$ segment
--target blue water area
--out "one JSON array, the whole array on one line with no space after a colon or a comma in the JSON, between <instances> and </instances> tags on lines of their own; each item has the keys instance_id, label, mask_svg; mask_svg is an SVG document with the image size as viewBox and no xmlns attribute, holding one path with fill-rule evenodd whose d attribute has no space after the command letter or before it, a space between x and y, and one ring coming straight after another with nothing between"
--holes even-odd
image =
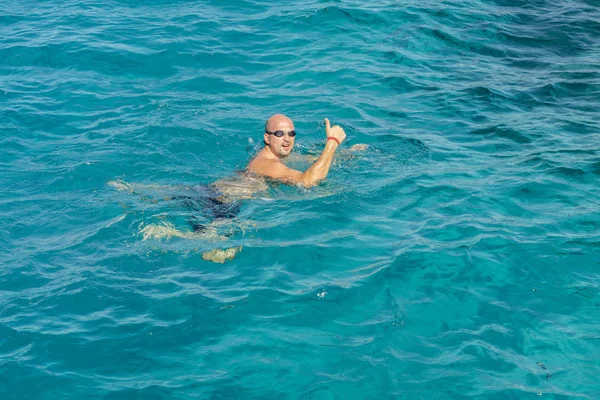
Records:
<instances>
[{"instance_id":1,"label":"blue water area","mask_svg":"<svg viewBox=\"0 0 600 400\"><path fill-rule=\"evenodd\" d=\"M0 399L600 399L600 194L600 4L594 0L321 1L209 0L134 1L2 0L0 12ZM343 127L348 135L325 182L309 190L274 184L242 205L224 240L206 236L163 237L143 235L147 226L160 226L190 234L190 210L168 196L237 174L261 147L265 119L278 112L292 117L298 134L291 165L305 169L324 146L324 117ZM242 251L222 264L202 259L207 251L241 246ZM145 190L117 190L113 181ZM366 151L350 152L350 145L368 144Z\"/></svg>"}]
</instances>

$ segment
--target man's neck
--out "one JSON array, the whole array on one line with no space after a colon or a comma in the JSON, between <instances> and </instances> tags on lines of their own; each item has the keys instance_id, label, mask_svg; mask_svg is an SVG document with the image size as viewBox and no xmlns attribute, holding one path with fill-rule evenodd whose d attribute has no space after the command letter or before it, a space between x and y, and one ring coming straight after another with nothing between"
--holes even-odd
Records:
<instances>
[{"instance_id":1,"label":"man's neck","mask_svg":"<svg viewBox=\"0 0 600 400\"><path fill-rule=\"evenodd\" d=\"M265 146L263 149L264 153L264 157L268 159L277 160L281 161L283 157L280 157L273 153L270 147L269 146Z\"/></svg>"}]
</instances>

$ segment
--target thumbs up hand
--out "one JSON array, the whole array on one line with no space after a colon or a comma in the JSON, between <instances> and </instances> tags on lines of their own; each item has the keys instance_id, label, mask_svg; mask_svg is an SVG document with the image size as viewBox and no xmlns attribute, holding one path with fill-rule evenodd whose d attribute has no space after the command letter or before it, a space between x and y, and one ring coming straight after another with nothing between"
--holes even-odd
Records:
<instances>
[{"instance_id":1,"label":"thumbs up hand","mask_svg":"<svg viewBox=\"0 0 600 400\"><path fill-rule=\"evenodd\" d=\"M332 128L330 125L330 121L326 118L323 120L325 121L326 129L326 134L327 138L333 137L334 138L338 140L340 144L345 140L346 136L346 134L344 130L338 125L334 125Z\"/></svg>"}]
</instances>

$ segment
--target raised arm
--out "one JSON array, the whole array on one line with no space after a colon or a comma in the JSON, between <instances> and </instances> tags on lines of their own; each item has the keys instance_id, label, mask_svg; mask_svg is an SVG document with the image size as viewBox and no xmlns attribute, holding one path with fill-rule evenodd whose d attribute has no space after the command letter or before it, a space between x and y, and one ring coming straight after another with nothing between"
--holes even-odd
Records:
<instances>
[{"instance_id":1,"label":"raised arm","mask_svg":"<svg viewBox=\"0 0 600 400\"><path fill-rule=\"evenodd\" d=\"M326 178L330 169L334 154L339 145L345 140L346 135L343 129L339 125L330 126L330 122L327 118L325 119L327 140L325 146L325 147L318 159L302 174L302 184L307 187L317 185L321 180Z\"/></svg>"}]
</instances>

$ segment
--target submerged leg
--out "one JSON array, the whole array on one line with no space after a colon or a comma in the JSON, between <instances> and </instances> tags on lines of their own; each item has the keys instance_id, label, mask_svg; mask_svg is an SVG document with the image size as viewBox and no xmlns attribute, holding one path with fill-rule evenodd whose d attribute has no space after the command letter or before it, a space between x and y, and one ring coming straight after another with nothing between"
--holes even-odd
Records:
<instances>
[{"instance_id":1,"label":"submerged leg","mask_svg":"<svg viewBox=\"0 0 600 400\"><path fill-rule=\"evenodd\" d=\"M224 240L228 240L228 236L219 235L217 228L214 224L205 225L201 231L178 230L173 224L166 222L161 223L144 225L140 227L139 232L143 238L142 240L155 239L169 239L175 237L186 239Z\"/></svg>"},{"instance_id":2,"label":"submerged leg","mask_svg":"<svg viewBox=\"0 0 600 400\"><path fill-rule=\"evenodd\" d=\"M242 246L238 246L225 249L214 249L210 251L202 253L202 257L204 260L211 261L217 263L223 263L228 260L235 258L236 254L242 250Z\"/></svg>"},{"instance_id":3,"label":"submerged leg","mask_svg":"<svg viewBox=\"0 0 600 400\"><path fill-rule=\"evenodd\" d=\"M156 185L152 184L150 185L146 185L131 183L126 182L122 180L116 180L107 182L108 185L120 191L126 191L130 193L139 195L144 197L150 195L150 194L154 195L158 193L148 193L149 191L154 192L166 192L172 195L174 193L181 192L183 188L179 186Z\"/></svg>"}]
</instances>

